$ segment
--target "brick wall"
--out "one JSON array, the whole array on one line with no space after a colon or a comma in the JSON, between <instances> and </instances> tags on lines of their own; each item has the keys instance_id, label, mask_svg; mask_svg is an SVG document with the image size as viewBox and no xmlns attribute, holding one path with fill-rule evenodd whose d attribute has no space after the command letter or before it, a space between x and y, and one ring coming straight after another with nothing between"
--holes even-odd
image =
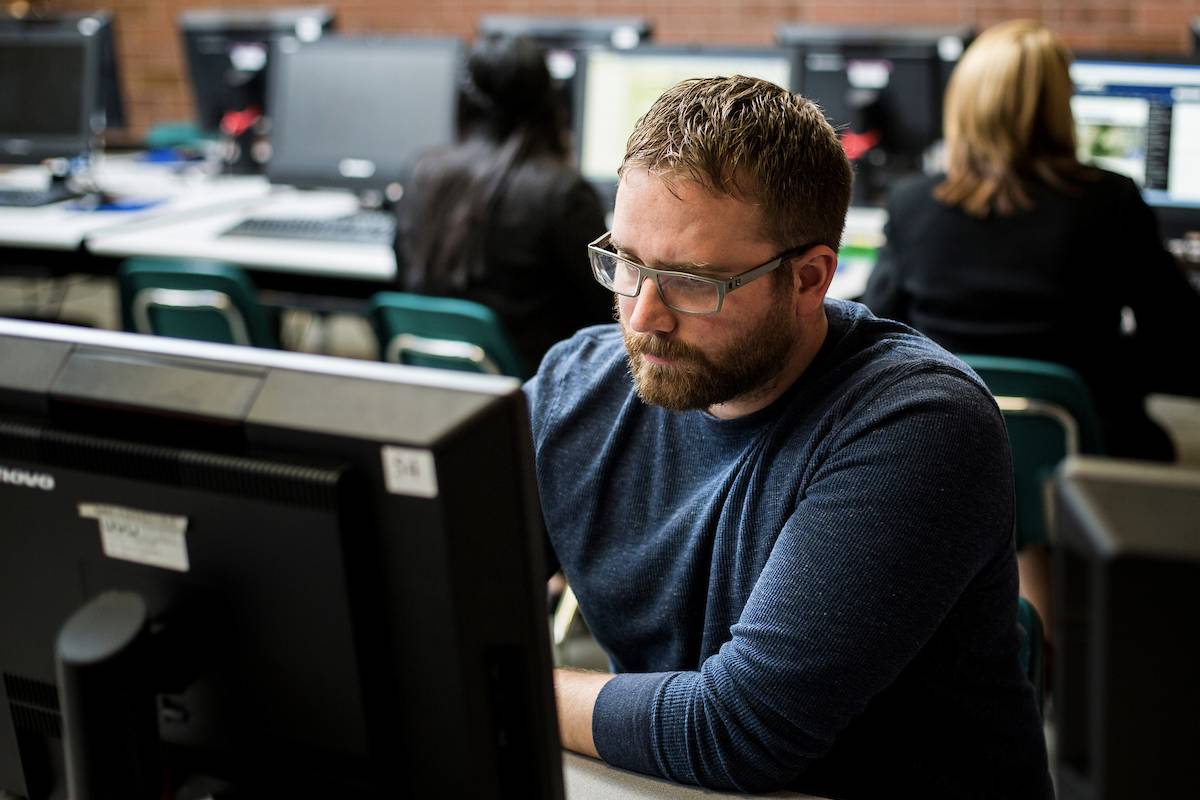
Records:
<instances>
[{"instance_id":1,"label":"brick wall","mask_svg":"<svg viewBox=\"0 0 1200 800\"><path fill-rule=\"evenodd\" d=\"M480 14L509 13L536 15L636 15L653 20L656 42L771 44L776 27L783 22L933 24L972 24L981 29L1000 20L1018 17L1040 18L1077 50L1190 51L1189 19L1200 16L1200 0L739 0L347 0L325 0L325 4L336 9L339 31L351 33L436 33L470 37ZM310 0L106 0L32 0L32 8L46 11L109 8L116 12L118 41L131 134L136 137L155 122L190 118L191 108L182 50L174 22L178 12L187 8L236 7L307 4Z\"/></svg>"}]
</instances>

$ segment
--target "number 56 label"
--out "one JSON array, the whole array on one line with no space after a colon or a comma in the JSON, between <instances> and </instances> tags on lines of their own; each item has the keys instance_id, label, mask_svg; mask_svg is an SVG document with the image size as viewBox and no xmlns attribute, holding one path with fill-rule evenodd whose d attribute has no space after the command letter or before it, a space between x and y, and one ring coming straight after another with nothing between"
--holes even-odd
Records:
<instances>
[{"instance_id":1,"label":"number 56 label","mask_svg":"<svg viewBox=\"0 0 1200 800\"><path fill-rule=\"evenodd\" d=\"M383 446L382 451L383 472L387 490L394 494L431 498L438 497L438 486L433 454L428 450L390 446Z\"/></svg>"}]
</instances>

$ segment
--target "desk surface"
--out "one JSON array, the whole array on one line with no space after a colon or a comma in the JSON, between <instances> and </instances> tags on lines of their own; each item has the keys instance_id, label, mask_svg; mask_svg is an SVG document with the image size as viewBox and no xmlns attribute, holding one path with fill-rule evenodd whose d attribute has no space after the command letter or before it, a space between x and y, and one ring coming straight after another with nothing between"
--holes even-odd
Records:
<instances>
[{"instance_id":1,"label":"desk surface","mask_svg":"<svg viewBox=\"0 0 1200 800\"><path fill-rule=\"evenodd\" d=\"M685 786L623 770L609 765L602 761L570 753L564 753L564 778L567 800L688 800L706 798L743 798L747 795L712 791L690 786ZM774 792L759 796L797 800L821 800L815 796L791 792Z\"/></svg>"},{"instance_id":2,"label":"desk surface","mask_svg":"<svg viewBox=\"0 0 1200 800\"><path fill-rule=\"evenodd\" d=\"M270 185L262 177L212 177L195 172L181 173L169 167L140 162L129 156L101 161L94 169L94 179L102 189L128 200L145 202L147 206L133 210L86 210L75 207L74 200L34 208L0 207L0 246L36 248L51 250L75 250L87 239L101 232L142 228L171 219L183 219L213 208L236 208L242 203L267 196ZM48 175L39 168L15 168L0 176L0 184L8 187L31 188L45 185Z\"/></svg>"},{"instance_id":3,"label":"desk surface","mask_svg":"<svg viewBox=\"0 0 1200 800\"><path fill-rule=\"evenodd\" d=\"M377 282L383 286L393 283L396 270L394 254L390 245L295 240L254 237L222 237L222 233L248 217L298 217L331 218L357 211L358 203L352 193L333 191L302 191L278 186L270 195L257 198L254 202L217 210L209 214L164 221L135 229L129 228L98 231L87 239L88 250L98 255L125 257L137 255L180 258L210 258L226 261L257 270L306 276Z\"/></svg>"}]
</instances>

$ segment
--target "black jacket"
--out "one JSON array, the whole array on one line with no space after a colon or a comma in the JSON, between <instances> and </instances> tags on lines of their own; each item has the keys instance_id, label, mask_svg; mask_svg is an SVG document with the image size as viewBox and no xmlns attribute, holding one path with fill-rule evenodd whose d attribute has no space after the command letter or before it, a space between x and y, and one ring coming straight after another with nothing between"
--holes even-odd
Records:
<instances>
[{"instance_id":1,"label":"black jacket","mask_svg":"<svg viewBox=\"0 0 1200 800\"><path fill-rule=\"evenodd\" d=\"M551 155L535 156L518 164L508 176L486 225L481 274L459 288L429 275L420 265L421 237L446 236L449 220L437 219L426 203L439 179L448 172L438 161L460 160L464 154L451 149L424 157L417 167L412 184L398 208L396 251L399 290L416 293L462 297L488 306L498 313L526 366L527 374L533 374L549 346L588 325L612 321L612 296L593 280L585 246L604 231L604 213L595 192L574 169Z\"/></svg>"},{"instance_id":2,"label":"black jacket","mask_svg":"<svg viewBox=\"0 0 1200 800\"><path fill-rule=\"evenodd\" d=\"M997 354L1054 361L1072 367L1082 375L1094 394L1110 454L1169 458L1170 447L1160 430L1151 426L1141 410L1144 394L1153 391L1200 396L1200 369L1195 358L1179 358L1176 349L1195 341L1200 323L1200 299L1163 246L1155 217L1131 179L1098 169L1071 194L1038 183L1030 186L1034 207L1011 216L979 219L937 201L931 193L943 176L925 177L899 185L889 198L886 240L863 299L877 314L910 324L954 352ZM1137 333L1122 334L1123 308L1132 311Z\"/></svg>"}]
</instances>

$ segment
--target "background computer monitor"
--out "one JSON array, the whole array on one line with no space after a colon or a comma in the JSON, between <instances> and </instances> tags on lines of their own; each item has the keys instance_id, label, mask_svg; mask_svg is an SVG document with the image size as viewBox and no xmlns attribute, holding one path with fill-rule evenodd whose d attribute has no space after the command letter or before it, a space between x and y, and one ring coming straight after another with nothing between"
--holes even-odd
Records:
<instances>
[{"instance_id":1,"label":"background computer monitor","mask_svg":"<svg viewBox=\"0 0 1200 800\"><path fill-rule=\"evenodd\" d=\"M0 788L36 800L63 791L63 739L72 743L68 766L108 785L96 797L165 796L162 774L197 789L206 775L212 796L562 798L561 758L553 709L541 528L526 403L516 380L31 323L0 322L0 676ZM147 608L149 628L127 606L113 609L111 590L137 595ZM107 647L112 651L89 666L77 658ZM233 783L234 794L214 793L212 781Z\"/></svg>"},{"instance_id":2,"label":"background computer monitor","mask_svg":"<svg viewBox=\"0 0 1200 800\"><path fill-rule=\"evenodd\" d=\"M1197 613L1200 608L1200 538L1196 534L1200 512L1200 469L1082 457L1067 462L1056 477L1056 546L1054 572L1055 703L1057 722L1057 792L1062 800L1097 800L1126 797L1186 797L1200 791L1200 764L1195 755L1196 727L1200 714L1200 639L1197 635Z\"/></svg>"},{"instance_id":3,"label":"background computer monitor","mask_svg":"<svg viewBox=\"0 0 1200 800\"><path fill-rule=\"evenodd\" d=\"M383 37L328 37L301 48L282 42L276 48L270 96L273 109L271 136L273 153L266 171L272 182L307 187L341 187L363 192L381 192L395 200L394 187L404 184L417 157L427 149L454 141L457 84L465 55L460 40L448 38Z\"/></svg>"},{"instance_id":4,"label":"background computer monitor","mask_svg":"<svg viewBox=\"0 0 1200 800\"><path fill-rule=\"evenodd\" d=\"M206 132L219 132L222 118L228 113L252 109L266 115L272 44L283 38L300 43L315 41L334 26L334 17L331 11L321 6L267 9L212 9L185 11L178 17L178 26L182 36L198 124Z\"/></svg>"},{"instance_id":5,"label":"background computer monitor","mask_svg":"<svg viewBox=\"0 0 1200 800\"><path fill-rule=\"evenodd\" d=\"M91 13L57 14L35 17L22 17L0 16L0 30L17 31L30 31L59 29L91 31L98 43L99 74L96 86L97 96L96 107L104 113L103 121L98 124L104 129L123 128L127 126L116 43L114 14L107 11L96 11Z\"/></svg>"},{"instance_id":6,"label":"background computer monitor","mask_svg":"<svg viewBox=\"0 0 1200 800\"><path fill-rule=\"evenodd\" d=\"M1071 105L1076 125L1078 156L1085 162L1130 176L1139 184L1148 203L1155 207L1167 236L1177 236L1188 230L1200 230L1200 125L1200 64L1106 60L1076 60L1070 68L1075 90Z\"/></svg>"},{"instance_id":7,"label":"background computer monitor","mask_svg":"<svg viewBox=\"0 0 1200 800\"><path fill-rule=\"evenodd\" d=\"M593 50L583 53L578 80L575 129L578 143L580 172L612 203L617 181L617 172L623 157L627 140L636 122L664 91L684 79L740 74L765 79L789 89L793 82L793 57L789 51L780 49L673 47L646 46L630 50Z\"/></svg>"},{"instance_id":8,"label":"background computer monitor","mask_svg":"<svg viewBox=\"0 0 1200 800\"><path fill-rule=\"evenodd\" d=\"M857 26L787 25L778 29L778 44L794 49L799 61L799 79L795 90L819 104L832 124L838 129L849 156L856 164L855 204L881 205L890 186L903 174L924 172L927 156L942 137L943 96L952 69L974 35L970 27L920 28Z\"/></svg>"},{"instance_id":9,"label":"background computer monitor","mask_svg":"<svg viewBox=\"0 0 1200 800\"><path fill-rule=\"evenodd\" d=\"M96 118L96 89L98 77L99 45L96 36L77 29L59 28L8 28L0 25L0 86L4 86L5 98L0 104L0 162L31 163L54 157L74 157L90 150Z\"/></svg>"},{"instance_id":10,"label":"background computer monitor","mask_svg":"<svg viewBox=\"0 0 1200 800\"><path fill-rule=\"evenodd\" d=\"M653 28L649 20L637 17L550 17L498 14L480 16L476 34L481 37L490 35L519 36L530 38L545 50L547 66L554 83L567 127L575 120L573 104L580 51L597 48L626 49L633 48L650 40Z\"/></svg>"}]
</instances>

